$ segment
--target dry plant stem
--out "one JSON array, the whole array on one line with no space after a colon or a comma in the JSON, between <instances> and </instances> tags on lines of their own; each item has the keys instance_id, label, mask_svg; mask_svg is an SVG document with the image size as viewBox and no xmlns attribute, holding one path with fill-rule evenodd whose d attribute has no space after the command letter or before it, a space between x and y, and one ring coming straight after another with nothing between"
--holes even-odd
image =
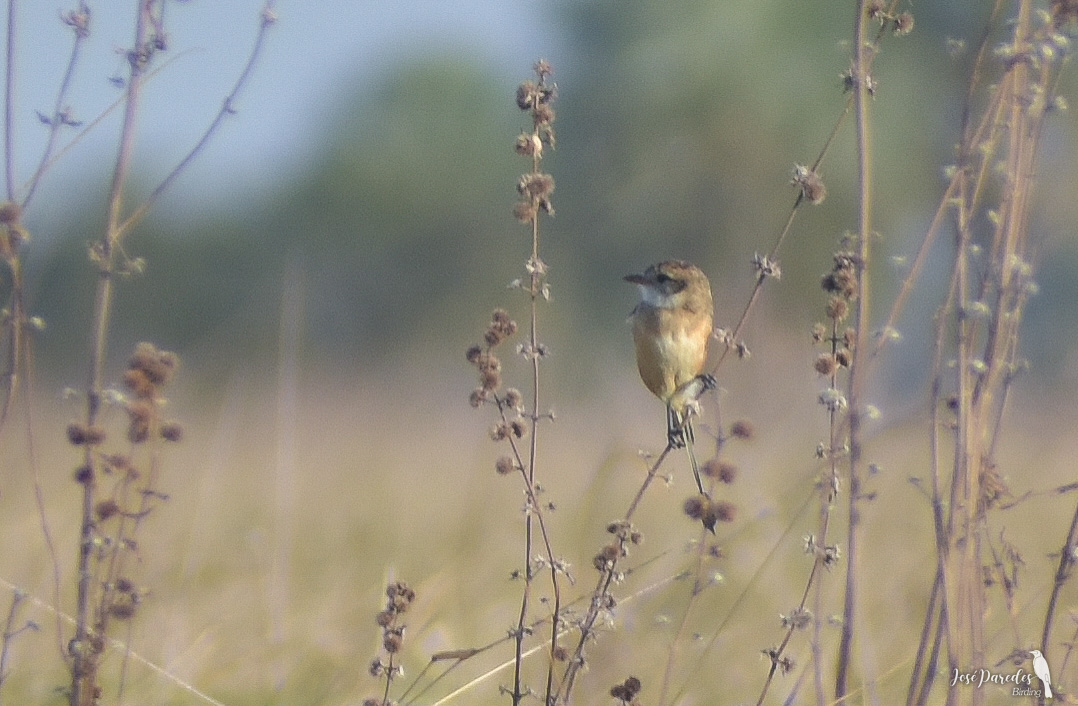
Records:
<instances>
[{"instance_id":1,"label":"dry plant stem","mask_svg":"<svg viewBox=\"0 0 1078 706\"><path fill-rule=\"evenodd\" d=\"M24 323L27 319L24 304L24 286L20 263L17 254L13 253L9 266L12 278L11 327L7 360L10 367L5 375L6 397L0 417L0 430L4 426L17 393L18 379L24 358L30 352L25 349ZM14 19L17 2L10 0L9 5L7 44L7 68L5 106L5 156L8 200L13 202L15 197L14 179L13 130L11 119L13 105L14 63L13 59L16 30ZM70 56L57 95L47 142L41 160L21 205L24 211L44 171L63 122L60 117L83 39L87 36L85 32L75 31L75 38Z\"/></svg>"},{"instance_id":2,"label":"dry plant stem","mask_svg":"<svg viewBox=\"0 0 1078 706\"><path fill-rule=\"evenodd\" d=\"M25 403L27 448L29 463L32 471L35 502L42 534L48 554L52 571L53 606L61 606L61 574L56 546L46 512L45 494L41 480L40 467L35 436L34 396L28 392ZM27 387L30 392L35 389L34 361L27 343L26 368ZM60 611L55 611L56 627L55 636L60 655L64 655L63 623Z\"/></svg>"},{"instance_id":3,"label":"dry plant stem","mask_svg":"<svg viewBox=\"0 0 1078 706\"><path fill-rule=\"evenodd\" d=\"M922 270L928 255L946 216L952 207L951 201L955 196L959 182L957 177L950 180L910 269L892 306L883 329L887 331L893 329ZM1001 12L1003 0L997 0L982 35L963 107L962 128L962 153L959 164L964 164L970 157L972 145L978 144L983 133L992 122L986 119L976 128L976 134L970 135L973 98L990 44L991 28ZM872 356L876 357L890 339L884 335L877 339ZM1000 105L1000 93L992 94L991 100L996 106ZM995 111L990 109L985 111L986 118Z\"/></svg>"},{"instance_id":4,"label":"dry plant stem","mask_svg":"<svg viewBox=\"0 0 1078 706\"><path fill-rule=\"evenodd\" d=\"M673 676L674 667L679 650L679 646L687 633L690 622L689 618L696 603L696 599L704 590L706 581L704 577L705 561L708 542L708 531L702 527L696 542L692 574L692 585L690 594L681 616L677 630L671 641L663 674L657 705L662 706L667 703L668 694ZM714 490L714 482L708 490L710 496Z\"/></svg>"},{"instance_id":5,"label":"dry plant stem","mask_svg":"<svg viewBox=\"0 0 1078 706\"><path fill-rule=\"evenodd\" d=\"M426 694L443 679L470 660L505 644L513 639L513 635L506 635L476 648L466 648L435 653L431 657L429 662L416 676L398 700L404 706L428 705L425 701L421 701ZM493 668L488 670L453 692L440 698L427 706L437 706L451 702L456 696L468 691L480 682L513 665L513 660L509 660ZM672 575L664 578L649 586L645 587L622 599L621 606L656 592L677 581L680 575ZM419 684L436 662L452 661L451 665L420 689ZM666 556L668 552L664 551L625 571L626 577ZM529 628L533 633L550 622L550 617L545 616L532 621ZM546 644L531 647L525 654L526 658L539 651L548 649ZM564 607L570 608L590 597L582 595L568 602ZM573 629L563 624L559 631L559 637L568 634Z\"/></svg>"},{"instance_id":6,"label":"dry plant stem","mask_svg":"<svg viewBox=\"0 0 1078 706\"><path fill-rule=\"evenodd\" d=\"M618 562L615 558L601 571L591 598L588 610L579 626L579 636L557 689L548 703L568 703L579 672L584 665L584 648L594 634L595 625L600 615L606 611L610 588L618 572ZM675 449L669 443L649 468L644 480L630 504L623 518L624 523L629 523L647 490L656 477L659 469L669 454ZM624 547L625 538L618 537L619 549Z\"/></svg>"},{"instance_id":7,"label":"dry plant stem","mask_svg":"<svg viewBox=\"0 0 1078 706\"><path fill-rule=\"evenodd\" d=\"M529 277L527 291L530 301L529 331L527 348L531 362L532 394L529 416L530 435L526 462L512 436L510 443L525 485L528 507L525 516L524 581L517 624L514 631L514 671L511 697L513 705L518 706L529 692L523 685L524 642L529 633L528 618L535 575L533 559L536 523L545 547L553 601L549 657L544 692L544 703L550 704L554 681L554 655L557 650L559 634L559 616L561 608L560 565L553 553L552 544L541 506L537 486L538 438L539 421L544 417L540 413L540 357L541 345L538 334L538 304L541 296L545 296L544 267L539 255L540 231L539 225L540 197L533 194L531 198L531 251L527 266ZM532 144L543 145L540 129L545 123L538 110L550 97L545 92L548 66L541 60L536 65L538 83L531 95L531 106L519 106L529 109L533 119ZM543 149L533 149L531 175L539 176ZM495 395L502 420L506 422L507 403Z\"/></svg>"},{"instance_id":8,"label":"dry plant stem","mask_svg":"<svg viewBox=\"0 0 1078 706\"><path fill-rule=\"evenodd\" d=\"M762 704L780 664L780 658L784 653L796 629L792 624L787 630L782 641L771 656L771 664L760 694L756 702L757 706ZM802 611L807 603L811 589L819 574L820 567L824 564L821 556L817 556L811 569L797 611Z\"/></svg>"},{"instance_id":9,"label":"dry plant stem","mask_svg":"<svg viewBox=\"0 0 1078 706\"><path fill-rule=\"evenodd\" d=\"M91 120L84 124L75 136L61 148L53 153L44 161L41 176L46 172L97 127L120 106L126 104L126 92L124 92ZM160 74L174 62L182 58L194 50L189 49L170 56L159 64L156 68L143 74L143 80L144 86ZM22 188L30 190L30 181Z\"/></svg>"},{"instance_id":10,"label":"dry plant stem","mask_svg":"<svg viewBox=\"0 0 1078 706\"><path fill-rule=\"evenodd\" d=\"M826 550L832 511L839 486L839 461L842 444L841 439L845 426L839 418L838 409L832 408L829 411L829 439L828 444L829 475L826 481L821 480L818 487L820 502L818 524L817 552L814 561L813 574L818 573L818 566L824 560L819 551ZM813 596L813 612L811 649L813 668L813 683L816 702L819 706L826 703L823 679L822 648L823 581L816 581ZM830 340L831 355L833 359L838 354L840 337L838 319L833 319ZM831 389L838 389L838 367L831 374L830 385Z\"/></svg>"},{"instance_id":11,"label":"dry plant stem","mask_svg":"<svg viewBox=\"0 0 1078 706\"><path fill-rule=\"evenodd\" d=\"M115 250L119 246L117 231L121 217L123 190L131 160L142 82L142 65L132 59L119 144L108 203L108 217L104 233L99 243L99 276L94 304L87 405L86 425L91 428L95 423L100 409L115 265ZM93 547L93 482L83 482L82 487L81 527L77 567L78 577L75 645L73 658L70 702L72 706L93 706L97 684L97 656L86 648L91 632L89 621L91 582L90 560ZM135 55L146 43L151 23L149 2L136 0ZM86 468L94 469L97 463L91 447L87 445L84 460Z\"/></svg>"},{"instance_id":12,"label":"dry plant stem","mask_svg":"<svg viewBox=\"0 0 1078 706\"><path fill-rule=\"evenodd\" d=\"M716 363L712 367L710 373L715 375L731 350L736 344L753 307L758 299L767 276L761 273L757 275L754 287L733 330L728 343L723 348ZM786 237L791 230L796 216L805 200L803 193L799 192L791 209L785 224L768 254L768 259L774 261L777 256ZM848 100L845 106L812 166L812 171L816 171L823 161L849 111L852 102Z\"/></svg>"},{"instance_id":13,"label":"dry plant stem","mask_svg":"<svg viewBox=\"0 0 1078 706\"><path fill-rule=\"evenodd\" d=\"M176 179L202 151L227 117L235 112L235 101L250 78L261 52L268 30L275 23L274 0L267 0L262 12L260 27L252 48L244 67L230 92L223 101L222 106L195 145L129 217L119 224L116 230L116 236L119 240L141 221L164 192L173 184Z\"/></svg>"},{"instance_id":14,"label":"dry plant stem","mask_svg":"<svg viewBox=\"0 0 1078 706\"><path fill-rule=\"evenodd\" d=\"M1031 5L1022 2L1013 25L1013 50L1018 59L1007 62L997 88L992 92L980 123L973 130L967 110L958 165L948 193L956 195L957 241L951 288L938 316L932 399L932 501L939 559L934 597L927 615L906 702L926 703L930 692L941 633L946 632L948 668L976 669L986 665L985 613L986 597L981 572L987 511L992 501L985 499L982 479L993 470L995 449L1002 432L1005 409L1017 359L1018 327L1028 292L1022 282L1030 250L1026 226L1036 151L1043 123L1043 110L1033 110L1029 99L1035 87L1043 91L1052 84L1051 61L1028 62L1021 59L1043 36L1031 29ZM954 452L948 490L943 486L938 436L943 380L940 362L944 354L946 324L952 320L956 375ZM1003 151L1004 179L986 264L973 267L970 262L971 224L990 185L990 168L999 161L996 151ZM970 101L986 55L983 41L966 102ZM924 657L932 622L936 622L936 638L927 666ZM1050 606L1041 639L1047 645L1052 619ZM975 306L987 312L986 317L970 316ZM984 700L980 691L970 693L973 704ZM1010 605L1012 598L1004 580L1004 596ZM1073 541L1074 526L1066 541ZM999 15L998 3L992 17Z\"/></svg>"},{"instance_id":15,"label":"dry plant stem","mask_svg":"<svg viewBox=\"0 0 1078 706\"><path fill-rule=\"evenodd\" d=\"M709 542L708 532L702 527L695 544L692 577L692 587L668 653L657 705L662 706L666 703L673 675L674 666L679 650L679 646L687 633L690 623L689 619L698 597L706 587L704 572ZM723 430L721 410L715 424L719 430L715 440L714 458L720 458L728 440ZM709 484L708 495L713 497L716 483L712 479Z\"/></svg>"},{"instance_id":16,"label":"dry plant stem","mask_svg":"<svg viewBox=\"0 0 1078 706\"><path fill-rule=\"evenodd\" d=\"M868 88L869 70L876 45L867 43L867 24L869 20L864 0L856 3L857 14L854 32L854 108L856 140L859 214L858 233L859 258L857 263L859 288L855 319L856 341L849 376L849 469L847 555L847 565L842 624L836 673L835 695L839 700L846 695L853 639L856 627L857 581L860 575L860 520L862 445L862 397L865 375L862 351L866 349L870 304L870 246L872 235L872 172Z\"/></svg>"},{"instance_id":17,"label":"dry plant stem","mask_svg":"<svg viewBox=\"0 0 1078 706\"><path fill-rule=\"evenodd\" d=\"M24 349L28 345L24 330L29 321L26 315L24 294L25 288L20 259L16 253L12 253L7 262L11 280L10 316L7 326L9 330L8 347L6 358L8 367L3 376L4 401L0 411L0 431L5 427L18 393L20 371L24 361Z\"/></svg>"},{"instance_id":18,"label":"dry plant stem","mask_svg":"<svg viewBox=\"0 0 1078 706\"><path fill-rule=\"evenodd\" d=\"M930 403L931 501L937 548L937 570L908 691L907 705L926 703L934 682L943 634L952 634L946 594L947 579L946 571L954 525L954 492L956 488L952 480L952 496L945 501L939 433L943 423L940 414L943 398L943 354L946 337L946 313L953 311L958 294L960 268L956 257L947 299L937 314ZM974 161L976 146L993 140L987 134L997 122L1002 102L1002 92L994 92L980 124L971 131L971 110L973 97L987 52L991 27L1000 12L1002 0L998 0L983 34L965 103L962 132L964 136L955 176L950 182L920 248L914 264L889 315L887 327L893 326L916 279L932 243L941 227L943 214L950 210L953 198L959 201L957 232L960 236L956 245L959 253L968 246L967 212L977 203L985 178L988 159L984 160L977 176L973 199L968 194L968 177L970 164ZM927 661L924 655L933 623L935 636ZM887 339L880 337L873 355L878 354ZM948 669L958 668L950 652L948 656Z\"/></svg>"},{"instance_id":19,"label":"dry plant stem","mask_svg":"<svg viewBox=\"0 0 1078 706\"><path fill-rule=\"evenodd\" d=\"M0 704L3 700L2 687L8 673L7 669L9 653L12 641L17 635L14 625L20 605L25 598L25 594L18 590L12 592L12 601L4 625L3 633L0 637Z\"/></svg>"},{"instance_id":20,"label":"dry plant stem","mask_svg":"<svg viewBox=\"0 0 1078 706\"><path fill-rule=\"evenodd\" d=\"M514 706L519 704L524 695L522 691L521 678L523 662L523 644L526 633L525 628L529 604L530 592L534 578L531 558L533 542L533 513L529 510L526 519L525 548L524 552L525 582L517 628L513 700ZM527 480L529 503L536 510L539 506L539 500L535 493L540 383L539 358L534 354L531 359L532 367L532 405L530 422L531 430L528 449ZM534 352L538 344L538 313L537 309L540 275L537 268L532 268L529 288L530 306L529 344ZM538 255L539 235L538 212L532 220L532 250L530 262L535 263L539 261ZM548 704L550 687L552 682L552 663L548 673L546 691ZM539 172L539 156L534 156L533 161L533 172ZM553 640L557 639L556 620L552 630ZM551 581L557 593L557 579L555 574ZM551 570L555 570L552 561Z\"/></svg>"},{"instance_id":21,"label":"dry plant stem","mask_svg":"<svg viewBox=\"0 0 1078 706\"><path fill-rule=\"evenodd\" d=\"M931 685L930 675L934 674L943 632L942 624L932 622L938 614L936 608L940 598L942 583L942 571L937 567L936 576L929 597L925 620L923 625L907 692L906 706L924 703ZM935 635L932 651L928 652L928 643L934 633ZM922 674L926 675L922 681Z\"/></svg>"},{"instance_id":22,"label":"dry plant stem","mask_svg":"<svg viewBox=\"0 0 1078 706\"><path fill-rule=\"evenodd\" d=\"M1051 643L1050 636L1056 607L1061 589L1073 572L1076 563L1075 554L1078 549L1078 506L1076 506L1068 532L1060 552L1060 561L1054 577L1053 587L1046 609L1040 645L1040 650L1047 661ZM1066 667L1066 659L1063 666Z\"/></svg>"},{"instance_id":23,"label":"dry plant stem","mask_svg":"<svg viewBox=\"0 0 1078 706\"><path fill-rule=\"evenodd\" d=\"M74 70L80 56L80 51L85 39L89 36L88 32L74 29L74 39L64 74L59 87L51 118L51 122L45 147L39 163L22 199L22 206L25 210L32 198L42 177L48 166L60 131L65 124L61 117L66 101ZM84 3L80 3L79 11L89 12Z\"/></svg>"},{"instance_id":24,"label":"dry plant stem","mask_svg":"<svg viewBox=\"0 0 1078 706\"><path fill-rule=\"evenodd\" d=\"M953 271L947 300L936 317L934 354L932 367L933 371L930 400L930 426L929 430L931 482L931 502L937 552L937 569L920 641L907 695L907 706L926 703L937 671L939 650L943 634L948 631L947 602L943 596L945 585L945 565L949 550L948 538L954 515L948 512L946 519L942 477L942 458L940 448L940 430L943 422L940 416L943 384L943 353L946 331L944 312L953 306L957 284L957 271ZM939 607L932 652L926 664L924 654L935 615L937 603Z\"/></svg>"},{"instance_id":25,"label":"dry plant stem","mask_svg":"<svg viewBox=\"0 0 1078 706\"><path fill-rule=\"evenodd\" d=\"M980 324L961 314L969 310L971 292L975 291L970 280L968 258L968 217L963 213L964 227L960 231L962 247L958 254L958 329L957 333L958 387L958 431L952 495L960 504L959 524L951 538L950 584L954 587L947 595L956 624L952 632L959 641L951 643L952 661L978 668L985 664L985 644L983 615L984 591L978 575L981 562L983 515L981 481L988 463L985 446L991 412L1005 362L1002 347L1016 332L999 330L999 315L1013 308L1004 300L1011 290L1012 268L1006 263L1023 252L1025 199L1028 192L1032 146L1027 143L1028 115L1020 100L1028 86L1028 68L1023 61L1011 66L1000 88L1005 124L996 130L1006 129L1007 139L1006 167L1009 179L1000 204L1000 224L993 236L990 273L981 283L976 301L983 301L992 284L988 277L1000 277L996 285L995 316L989 323L982 355L978 357L976 349ZM1029 29L1029 6L1023 3L1019 8L1013 36L1024 48ZM972 369L974 360L980 360L989 372L986 376L976 375ZM972 214L972 201L969 205L964 211Z\"/></svg>"},{"instance_id":26,"label":"dry plant stem","mask_svg":"<svg viewBox=\"0 0 1078 706\"><path fill-rule=\"evenodd\" d=\"M143 521L149 514L152 501L159 497L156 489L160 471L160 425L156 415L150 425L149 438L154 439L151 443L151 453L149 461L149 472L143 485L133 488L139 495L139 502L133 517L122 516L116 535L115 546L113 550L103 579L107 588L103 593L100 602L102 630L107 624L108 606L112 604L116 590L115 586L117 578L124 575L125 558L129 555L126 545L128 539L136 536ZM126 683L126 675L131 653L131 641L132 621L126 621L127 636L120 674L117 699L122 701L123 690ZM120 505L127 507L126 499Z\"/></svg>"},{"instance_id":27,"label":"dry plant stem","mask_svg":"<svg viewBox=\"0 0 1078 706\"><path fill-rule=\"evenodd\" d=\"M13 111L15 70L14 66L15 54L17 0L9 0L7 18L5 86L4 91L4 138L5 190L8 201L13 201L14 197ZM18 357L21 350L22 326L21 312L22 292L21 269L16 255L12 253L7 263L11 271L12 279L12 308L10 320L10 346L8 361L10 367L5 376L6 396L0 418L0 429L6 420L15 396L18 371Z\"/></svg>"}]
</instances>

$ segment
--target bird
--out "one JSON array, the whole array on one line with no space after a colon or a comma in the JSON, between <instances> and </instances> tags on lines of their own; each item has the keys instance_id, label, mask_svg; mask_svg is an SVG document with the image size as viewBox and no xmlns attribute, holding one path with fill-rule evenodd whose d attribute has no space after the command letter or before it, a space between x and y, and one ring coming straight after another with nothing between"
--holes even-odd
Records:
<instances>
[{"instance_id":1,"label":"bird","mask_svg":"<svg viewBox=\"0 0 1078 706\"><path fill-rule=\"evenodd\" d=\"M1051 678L1048 664L1042 653L1038 650L1031 650L1030 653L1033 658L1033 669L1035 674L1041 681L1044 687L1045 693L1045 698L1052 699L1053 695L1050 684Z\"/></svg>"},{"instance_id":2,"label":"bird","mask_svg":"<svg viewBox=\"0 0 1078 706\"><path fill-rule=\"evenodd\" d=\"M686 447L700 495L706 495L692 446L694 440L690 416L698 410L698 400L705 390L715 388L715 378L702 372L706 363L708 343L713 333L713 299L709 280L701 269L689 262L681 260L669 260L649 266L643 273L626 275L625 280L638 286L641 299L630 315L638 370L645 387L666 404L668 443L674 447Z\"/></svg>"}]
</instances>

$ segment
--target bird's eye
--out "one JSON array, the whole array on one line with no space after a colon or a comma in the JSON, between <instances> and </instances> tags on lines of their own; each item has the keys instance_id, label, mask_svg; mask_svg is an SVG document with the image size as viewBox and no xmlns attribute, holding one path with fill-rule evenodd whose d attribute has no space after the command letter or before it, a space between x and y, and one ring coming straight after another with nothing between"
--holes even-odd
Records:
<instances>
[{"instance_id":1,"label":"bird's eye","mask_svg":"<svg viewBox=\"0 0 1078 706\"><path fill-rule=\"evenodd\" d=\"M656 281L659 283L664 284L671 281L672 279L670 276L664 273L659 273L656 277Z\"/></svg>"}]
</instances>

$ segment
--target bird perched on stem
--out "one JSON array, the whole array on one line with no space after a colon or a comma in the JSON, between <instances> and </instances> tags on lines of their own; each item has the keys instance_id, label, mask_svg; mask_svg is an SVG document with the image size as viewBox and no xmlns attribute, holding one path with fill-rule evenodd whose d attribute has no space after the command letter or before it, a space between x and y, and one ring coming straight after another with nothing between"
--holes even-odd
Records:
<instances>
[{"instance_id":1,"label":"bird perched on stem","mask_svg":"<svg viewBox=\"0 0 1078 706\"><path fill-rule=\"evenodd\" d=\"M643 273L627 275L624 279L639 286L641 300L631 314L636 356L639 373L646 387L667 405L667 440L672 447L686 447L699 492L705 495L699 468L692 448L693 436L691 417L698 409L698 400L704 391L715 387L714 377L702 373L713 328L713 300L708 278L698 267L686 261L668 260L648 267Z\"/></svg>"}]
</instances>

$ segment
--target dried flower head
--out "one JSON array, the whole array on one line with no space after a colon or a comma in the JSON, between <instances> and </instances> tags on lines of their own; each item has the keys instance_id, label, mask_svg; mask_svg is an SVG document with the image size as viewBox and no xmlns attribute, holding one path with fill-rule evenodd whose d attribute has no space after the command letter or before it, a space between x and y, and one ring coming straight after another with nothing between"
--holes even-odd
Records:
<instances>
[{"instance_id":1,"label":"dried flower head","mask_svg":"<svg viewBox=\"0 0 1078 706\"><path fill-rule=\"evenodd\" d=\"M814 366L815 371L821 375L829 377L836 373L838 366L835 356L829 353L823 353L818 356L815 361Z\"/></svg>"},{"instance_id":2,"label":"dried flower head","mask_svg":"<svg viewBox=\"0 0 1078 706\"><path fill-rule=\"evenodd\" d=\"M403 635L391 632L384 635L383 640L383 647L387 653L393 654L400 651L403 641Z\"/></svg>"},{"instance_id":3,"label":"dried flower head","mask_svg":"<svg viewBox=\"0 0 1078 706\"><path fill-rule=\"evenodd\" d=\"M526 224L532 222L538 214L539 206L536 202L529 200L516 202L513 207L513 216L519 221Z\"/></svg>"},{"instance_id":4,"label":"dried flower head","mask_svg":"<svg viewBox=\"0 0 1078 706\"><path fill-rule=\"evenodd\" d=\"M736 479L737 473L737 466L730 461L712 458L701 467L701 472L704 476L727 484L731 483Z\"/></svg>"},{"instance_id":5,"label":"dried flower head","mask_svg":"<svg viewBox=\"0 0 1078 706\"><path fill-rule=\"evenodd\" d=\"M182 440L184 429L181 423L174 421L169 421L162 424L160 431L161 436L164 440L172 442L178 442Z\"/></svg>"},{"instance_id":6,"label":"dried flower head","mask_svg":"<svg viewBox=\"0 0 1078 706\"><path fill-rule=\"evenodd\" d=\"M781 268L778 262L758 253L754 253L752 260L752 266L758 278L762 279L770 277L777 279L781 279Z\"/></svg>"},{"instance_id":7,"label":"dried flower head","mask_svg":"<svg viewBox=\"0 0 1078 706\"><path fill-rule=\"evenodd\" d=\"M104 521L120 513L120 508L117 502L111 499L106 499L97 503L94 509L95 515L99 521Z\"/></svg>"},{"instance_id":8,"label":"dried flower head","mask_svg":"<svg viewBox=\"0 0 1078 706\"><path fill-rule=\"evenodd\" d=\"M493 347L499 344L507 338L516 333L518 327L516 322L512 320L507 312L503 309L498 308L493 311L492 318L484 337L488 347Z\"/></svg>"},{"instance_id":9,"label":"dried flower head","mask_svg":"<svg viewBox=\"0 0 1078 706\"><path fill-rule=\"evenodd\" d=\"M480 407L488 398L488 390L482 387L475 388L469 396L469 404L474 408Z\"/></svg>"},{"instance_id":10,"label":"dried flower head","mask_svg":"<svg viewBox=\"0 0 1078 706\"><path fill-rule=\"evenodd\" d=\"M528 157L541 156L543 147L543 141L537 134L531 133L522 133L517 138L515 144L515 149L518 154Z\"/></svg>"},{"instance_id":11,"label":"dried flower head","mask_svg":"<svg viewBox=\"0 0 1078 706\"><path fill-rule=\"evenodd\" d=\"M135 615L136 609L136 604L129 599L124 599L116 602L109 606L108 613L114 618L120 620L126 620L131 618Z\"/></svg>"},{"instance_id":12,"label":"dried flower head","mask_svg":"<svg viewBox=\"0 0 1078 706\"><path fill-rule=\"evenodd\" d=\"M854 349L856 345L856 330L852 327L847 329L843 332L842 341L844 346L849 349Z\"/></svg>"},{"instance_id":13,"label":"dried flower head","mask_svg":"<svg viewBox=\"0 0 1078 706\"><path fill-rule=\"evenodd\" d=\"M847 299L837 296L831 296L828 301L825 309L825 313L828 318L836 321L840 321L848 315L849 307Z\"/></svg>"},{"instance_id":14,"label":"dried flower head","mask_svg":"<svg viewBox=\"0 0 1078 706\"><path fill-rule=\"evenodd\" d=\"M508 475L517 469L517 466L514 460L509 456L500 456L495 463L495 470L500 475Z\"/></svg>"},{"instance_id":15,"label":"dried flower head","mask_svg":"<svg viewBox=\"0 0 1078 706\"><path fill-rule=\"evenodd\" d=\"M72 445L84 445L91 446L98 445L104 442L107 436L105 431L102 427L96 426L87 426L81 423L75 422L69 424L66 431L68 440Z\"/></svg>"},{"instance_id":16,"label":"dried flower head","mask_svg":"<svg viewBox=\"0 0 1078 706\"><path fill-rule=\"evenodd\" d=\"M7 225L12 225L18 223L21 217L22 211L21 206L15 202L5 201L0 204L0 224Z\"/></svg>"},{"instance_id":17,"label":"dried flower head","mask_svg":"<svg viewBox=\"0 0 1078 706\"><path fill-rule=\"evenodd\" d=\"M539 59L533 66L534 72L539 76L540 80L544 80L553 74L553 66L545 59Z\"/></svg>"},{"instance_id":18,"label":"dried flower head","mask_svg":"<svg viewBox=\"0 0 1078 706\"><path fill-rule=\"evenodd\" d=\"M823 202L826 197L827 192L826 187L822 179L816 171L804 165L799 164L794 166L793 176L790 182L799 187L804 198L814 205L818 205Z\"/></svg>"},{"instance_id":19,"label":"dried flower head","mask_svg":"<svg viewBox=\"0 0 1078 706\"><path fill-rule=\"evenodd\" d=\"M542 103L533 110L534 121L536 125L550 125L555 121L556 115L554 109L547 103Z\"/></svg>"},{"instance_id":20,"label":"dried flower head","mask_svg":"<svg viewBox=\"0 0 1078 706\"><path fill-rule=\"evenodd\" d=\"M705 495L700 494L692 496L686 499L683 505L683 512L689 517L695 520L701 520L709 513L711 506L711 500Z\"/></svg>"},{"instance_id":21,"label":"dried flower head","mask_svg":"<svg viewBox=\"0 0 1078 706\"><path fill-rule=\"evenodd\" d=\"M736 505L727 501L718 501L713 504L712 512L714 517L721 522L733 522L736 518Z\"/></svg>"},{"instance_id":22,"label":"dried flower head","mask_svg":"<svg viewBox=\"0 0 1078 706\"><path fill-rule=\"evenodd\" d=\"M77 483L84 484L92 483L94 476L92 467L88 465L83 465L76 469L74 474L74 478Z\"/></svg>"},{"instance_id":23,"label":"dried flower head","mask_svg":"<svg viewBox=\"0 0 1078 706\"><path fill-rule=\"evenodd\" d=\"M538 103L538 87L534 81L526 80L517 86L516 95L516 103L519 109L525 111L530 110Z\"/></svg>"},{"instance_id":24,"label":"dried flower head","mask_svg":"<svg viewBox=\"0 0 1078 706\"><path fill-rule=\"evenodd\" d=\"M614 698L627 704L633 701L639 693L642 687L641 681L637 677L630 676L623 683L615 685L610 691L610 695Z\"/></svg>"},{"instance_id":25,"label":"dried flower head","mask_svg":"<svg viewBox=\"0 0 1078 706\"><path fill-rule=\"evenodd\" d=\"M129 418L128 439L133 443L141 443L146 441L149 437L151 423L154 417L155 409L152 403L144 400L137 400L128 404L126 408Z\"/></svg>"},{"instance_id":26,"label":"dried flower head","mask_svg":"<svg viewBox=\"0 0 1078 706\"><path fill-rule=\"evenodd\" d=\"M914 29L914 16L909 12L902 12L894 18L893 31L894 35L903 36L908 34Z\"/></svg>"},{"instance_id":27,"label":"dried flower head","mask_svg":"<svg viewBox=\"0 0 1078 706\"><path fill-rule=\"evenodd\" d=\"M515 388L507 388L505 392L504 399L505 405L514 410L522 408L523 402L523 397L521 392Z\"/></svg>"},{"instance_id":28,"label":"dried flower head","mask_svg":"<svg viewBox=\"0 0 1078 706\"><path fill-rule=\"evenodd\" d=\"M554 189L554 180L551 175L546 173L532 172L522 176L518 182L517 189L520 194L540 201L548 200Z\"/></svg>"},{"instance_id":29,"label":"dried flower head","mask_svg":"<svg viewBox=\"0 0 1078 706\"><path fill-rule=\"evenodd\" d=\"M824 290L832 294L840 296L846 299L851 299L856 296L858 289L858 283L856 270L852 260L836 254L834 268L822 278L821 285Z\"/></svg>"},{"instance_id":30,"label":"dried flower head","mask_svg":"<svg viewBox=\"0 0 1078 706\"><path fill-rule=\"evenodd\" d=\"M152 385L159 386L165 384L171 379L178 365L178 358L174 353L158 350L153 344L144 342L138 344L134 353L128 364L129 370L142 370Z\"/></svg>"},{"instance_id":31,"label":"dried flower head","mask_svg":"<svg viewBox=\"0 0 1078 706\"><path fill-rule=\"evenodd\" d=\"M751 440L755 434L755 427L751 420L745 419L734 421L730 428L730 434L735 438L745 440Z\"/></svg>"}]
</instances>

